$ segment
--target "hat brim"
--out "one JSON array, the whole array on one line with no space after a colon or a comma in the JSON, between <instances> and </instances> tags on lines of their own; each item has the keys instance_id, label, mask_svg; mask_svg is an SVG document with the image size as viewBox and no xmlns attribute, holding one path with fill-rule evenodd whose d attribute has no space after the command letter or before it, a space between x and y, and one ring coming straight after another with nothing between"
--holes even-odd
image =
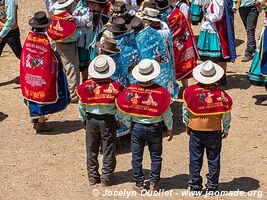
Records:
<instances>
[{"instance_id":1,"label":"hat brim","mask_svg":"<svg viewBox=\"0 0 267 200\"><path fill-rule=\"evenodd\" d=\"M171 2L169 0L168 5L165 5L167 6L160 8L162 7L156 6L156 8L161 11L168 9L171 5Z\"/></svg>"},{"instance_id":2,"label":"hat brim","mask_svg":"<svg viewBox=\"0 0 267 200\"><path fill-rule=\"evenodd\" d=\"M126 5L126 11L123 13L117 16L113 16L113 14L116 12L110 11L108 15L110 18L122 17L129 13L131 11L132 7L130 5L126 4L125 7Z\"/></svg>"},{"instance_id":3,"label":"hat brim","mask_svg":"<svg viewBox=\"0 0 267 200\"><path fill-rule=\"evenodd\" d=\"M158 77L160 73L160 67L159 63L158 63L154 60L152 60L153 65L154 69L154 70L151 74L147 75L145 75L141 74L139 70L140 64L136 65L133 69L132 71L132 75L137 81L142 82L146 82L154 79Z\"/></svg>"},{"instance_id":4,"label":"hat brim","mask_svg":"<svg viewBox=\"0 0 267 200\"><path fill-rule=\"evenodd\" d=\"M98 56L92 60L92 61L89 66L88 70L89 76L91 76L93 78L101 79L105 78L109 78L110 77L114 74L116 69L116 65L113 59L110 57L106 55L100 55L101 57L105 57L107 60L109 68L107 72L105 73L100 73L96 71L94 67L96 59L97 58L99 58L99 56Z\"/></svg>"},{"instance_id":5,"label":"hat brim","mask_svg":"<svg viewBox=\"0 0 267 200\"><path fill-rule=\"evenodd\" d=\"M223 68L218 65L214 63L213 64L215 68L216 72L213 76L209 77L204 76L201 74L201 70L202 66L207 62L204 62L194 68L192 74L195 79L196 80L201 83L204 84L211 84L215 83L219 80L221 79L224 74L224 72Z\"/></svg>"},{"instance_id":6,"label":"hat brim","mask_svg":"<svg viewBox=\"0 0 267 200\"><path fill-rule=\"evenodd\" d=\"M108 2L108 0L104 1L105 2L100 2L96 0L88 0L86 1L96 3L100 4L104 4Z\"/></svg>"},{"instance_id":7,"label":"hat brim","mask_svg":"<svg viewBox=\"0 0 267 200\"><path fill-rule=\"evenodd\" d=\"M42 25L33 23L35 22L34 19L35 18L31 18L29 21L29 25L34 28L45 28L49 26L52 22L53 21L49 18L47 18L48 20L49 21L45 24L40 24Z\"/></svg>"},{"instance_id":8,"label":"hat brim","mask_svg":"<svg viewBox=\"0 0 267 200\"><path fill-rule=\"evenodd\" d=\"M114 30L112 25L107 27L107 31L108 30L113 33L127 33L131 31L132 30L130 25L126 25L128 24L125 25L127 29L125 30L120 31Z\"/></svg>"},{"instance_id":9,"label":"hat brim","mask_svg":"<svg viewBox=\"0 0 267 200\"><path fill-rule=\"evenodd\" d=\"M111 53L115 53L113 54L118 53L121 51L119 48L117 48L113 50L108 49L104 48L102 43L98 41L96 42L96 46L100 48L101 49L102 49L107 52Z\"/></svg>"},{"instance_id":10,"label":"hat brim","mask_svg":"<svg viewBox=\"0 0 267 200\"><path fill-rule=\"evenodd\" d=\"M53 5L53 8L57 10L57 9L61 9L67 7L73 3L75 1L73 0L68 0L67 2L60 4L57 2L56 1Z\"/></svg>"},{"instance_id":11,"label":"hat brim","mask_svg":"<svg viewBox=\"0 0 267 200\"><path fill-rule=\"evenodd\" d=\"M148 15L144 15L144 16L140 18L143 20L148 20L157 22L161 22L161 20L157 18L146 16Z\"/></svg>"}]
</instances>

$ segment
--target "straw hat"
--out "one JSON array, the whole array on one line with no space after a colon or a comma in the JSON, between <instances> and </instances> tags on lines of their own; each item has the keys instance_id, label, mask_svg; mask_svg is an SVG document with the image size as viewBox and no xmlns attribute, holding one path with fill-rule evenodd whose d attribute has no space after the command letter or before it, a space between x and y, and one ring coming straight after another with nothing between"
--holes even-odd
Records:
<instances>
[{"instance_id":1,"label":"straw hat","mask_svg":"<svg viewBox=\"0 0 267 200\"><path fill-rule=\"evenodd\" d=\"M206 61L195 67L193 71L193 77L199 82L205 84L211 84L216 82L221 79L224 74L224 72L223 68L216 64L211 61Z\"/></svg>"},{"instance_id":2,"label":"straw hat","mask_svg":"<svg viewBox=\"0 0 267 200\"><path fill-rule=\"evenodd\" d=\"M54 3L53 8L57 10L57 9L61 9L67 7L73 3L75 1L73 0L58 0L58 1Z\"/></svg>"},{"instance_id":3,"label":"straw hat","mask_svg":"<svg viewBox=\"0 0 267 200\"><path fill-rule=\"evenodd\" d=\"M89 66L89 75L94 78L98 78L100 79L107 78L111 77L114 73L116 69L116 66L114 60L110 57L106 55L100 55L96 57L92 60L92 61Z\"/></svg>"},{"instance_id":4,"label":"straw hat","mask_svg":"<svg viewBox=\"0 0 267 200\"><path fill-rule=\"evenodd\" d=\"M160 72L160 66L158 62L154 60L148 59L144 59L140 61L139 64L134 67L132 71L132 76L137 80L140 82L146 82L154 79L159 76Z\"/></svg>"},{"instance_id":5,"label":"straw hat","mask_svg":"<svg viewBox=\"0 0 267 200\"><path fill-rule=\"evenodd\" d=\"M147 7L145 8L144 8L143 12L144 16L140 18L152 21L160 22L161 20L157 18L157 17L159 13L159 11L155 9Z\"/></svg>"}]
</instances>

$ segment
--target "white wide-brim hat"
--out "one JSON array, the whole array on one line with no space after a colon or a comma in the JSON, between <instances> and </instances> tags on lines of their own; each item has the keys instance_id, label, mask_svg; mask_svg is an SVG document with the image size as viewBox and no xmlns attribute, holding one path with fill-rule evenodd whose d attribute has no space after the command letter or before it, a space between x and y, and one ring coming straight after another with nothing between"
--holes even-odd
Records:
<instances>
[{"instance_id":1,"label":"white wide-brim hat","mask_svg":"<svg viewBox=\"0 0 267 200\"><path fill-rule=\"evenodd\" d=\"M90 64L88 70L89 76L100 79L107 78L111 77L114 73L116 69L116 65L114 61L110 56L104 55L100 55L96 57L95 57Z\"/></svg>"},{"instance_id":2,"label":"white wide-brim hat","mask_svg":"<svg viewBox=\"0 0 267 200\"><path fill-rule=\"evenodd\" d=\"M160 66L158 62L154 60L148 59L143 59L133 68L132 72L132 76L137 80L140 82L146 82L154 79L159 76L160 72Z\"/></svg>"},{"instance_id":3,"label":"white wide-brim hat","mask_svg":"<svg viewBox=\"0 0 267 200\"><path fill-rule=\"evenodd\" d=\"M60 9L67 7L73 3L75 1L73 0L59 0L53 4L53 8L57 10Z\"/></svg>"},{"instance_id":4,"label":"white wide-brim hat","mask_svg":"<svg viewBox=\"0 0 267 200\"><path fill-rule=\"evenodd\" d=\"M192 73L194 78L199 82L205 84L212 84L216 82L221 79L224 74L224 71L222 67L217 64L212 62L213 61L206 61L202 63L194 68Z\"/></svg>"}]
</instances>

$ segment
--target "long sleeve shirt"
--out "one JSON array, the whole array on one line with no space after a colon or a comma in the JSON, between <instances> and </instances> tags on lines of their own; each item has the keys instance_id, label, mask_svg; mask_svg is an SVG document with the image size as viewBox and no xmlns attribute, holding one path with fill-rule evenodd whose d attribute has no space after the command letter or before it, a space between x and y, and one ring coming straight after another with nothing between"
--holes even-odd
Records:
<instances>
[{"instance_id":1,"label":"long sleeve shirt","mask_svg":"<svg viewBox=\"0 0 267 200\"><path fill-rule=\"evenodd\" d=\"M122 112L118 110L118 116L119 120L129 128L131 126L132 122L144 124L152 124L164 121L165 124L169 131L173 129L173 120L172 118L173 114L170 107L169 107L165 113L162 116L153 118L144 117L140 117L127 114Z\"/></svg>"},{"instance_id":2,"label":"long sleeve shirt","mask_svg":"<svg viewBox=\"0 0 267 200\"><path fill-rule=\"evenodd\" d=\"M216 33L217 31L215 22L220 21L224 15L224 1L222 0L212 0L212 1L208 7L207 10L207 12L205 16L206 20L202 23L201 28L201 30L205 30L210 32L211 33ZM211 8L213 5L213 11L212 13Z\"/></svg>"},{"instance_id":3,"label":"long sleeve shirt","mask_svg":"<svg viewBox=\"0 0 267 200\"><path fill-rule=\"evenodd\" d=\"M98 115L102 115L106 114L115 115L117 112L117 108L115 104L111 105L94 105L90 106L83 104L80 101L79 104L79 118L81 121L85 121L86 119L86 113L90 113Z\"/></svg>"},{"instance_id":4,"label":"long sleeve shirt","mask_svg":"<svg viewBox=\"0 0 267 200\"><path fill-rule=\"evenodd\" d=\"M223 129L224 133L228 133L230 128L231 118L231 112L227 112L229 113L222 114L222 121ZM183 122L187 127L189 123L189 112L185 105L183 103L182 110Z\"/></svg>"},{"instance_id":5,"label":"long sleeve shirt","mask_svg":"<svg viewBox=\"0 0 267 200\"><path fill-rule=\"evenodd\" d=\"M10 32L15 24L16 20L17 1L18 0L5 0L5 7L6 17L6 21L3 27L0 32L0 37L3 38Z\"/></svg>"}]
</instances>

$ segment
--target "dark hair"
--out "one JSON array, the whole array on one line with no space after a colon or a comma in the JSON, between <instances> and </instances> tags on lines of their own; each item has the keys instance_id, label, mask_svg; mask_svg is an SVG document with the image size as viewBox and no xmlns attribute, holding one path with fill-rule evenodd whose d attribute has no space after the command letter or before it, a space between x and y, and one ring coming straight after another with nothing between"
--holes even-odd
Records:
<instances>
[{"instance_id":1,"label":"dark hair","mask_svg":"<svg viewBox=\"0 0 267 200\"><path fill-rule=\"evenodd\" d=\"M36 32L45 32L45 28L37 28L33 27L32 26L31 31Z\"/></svg>"}]
</instances>

